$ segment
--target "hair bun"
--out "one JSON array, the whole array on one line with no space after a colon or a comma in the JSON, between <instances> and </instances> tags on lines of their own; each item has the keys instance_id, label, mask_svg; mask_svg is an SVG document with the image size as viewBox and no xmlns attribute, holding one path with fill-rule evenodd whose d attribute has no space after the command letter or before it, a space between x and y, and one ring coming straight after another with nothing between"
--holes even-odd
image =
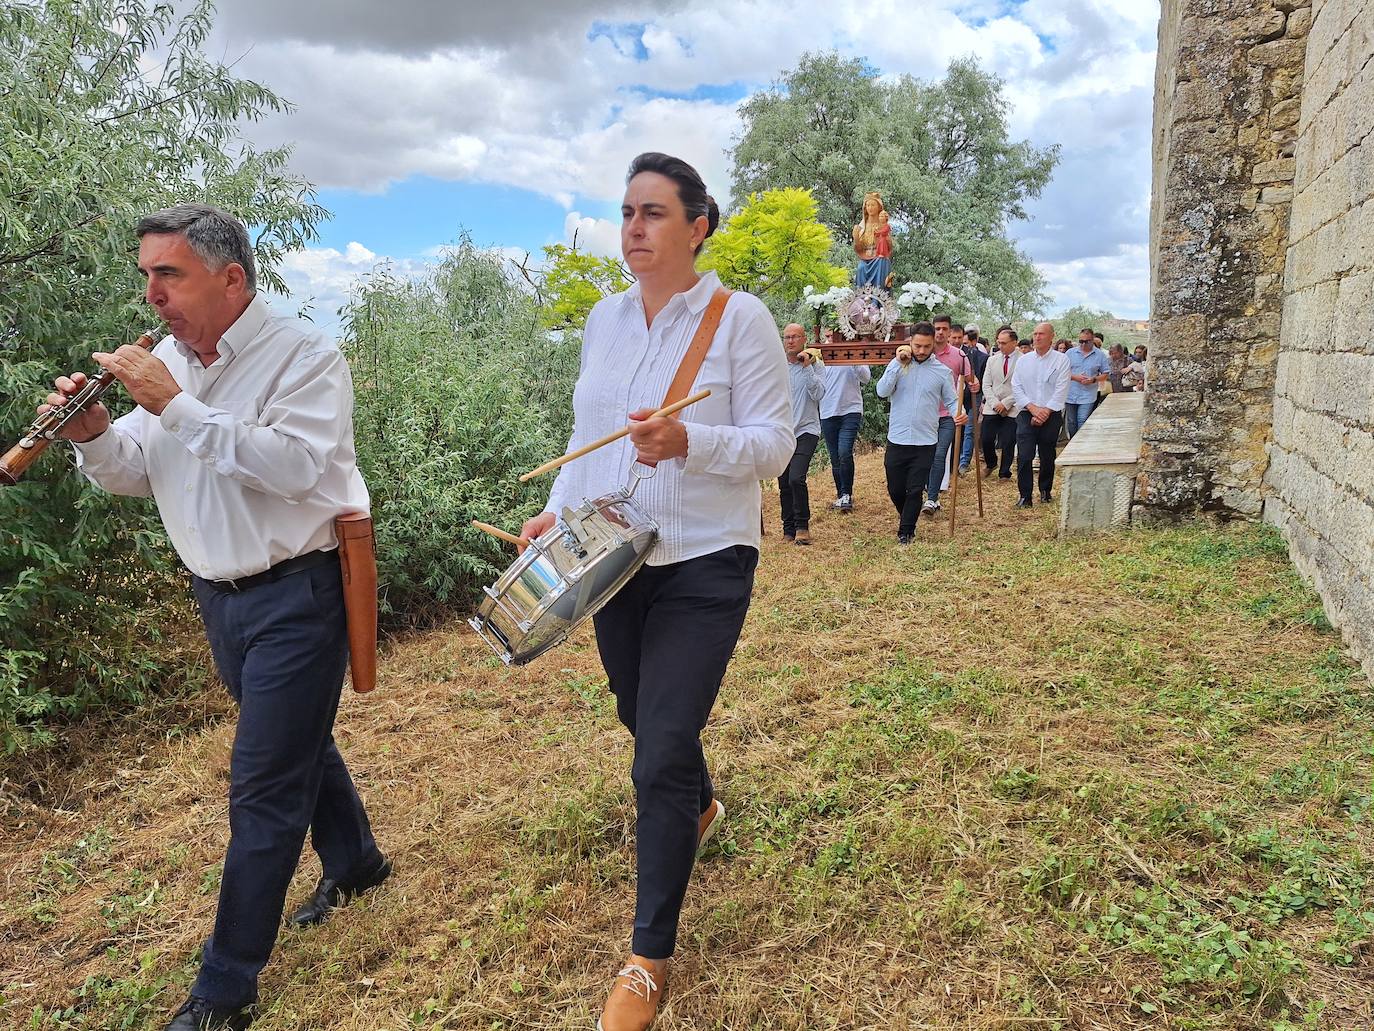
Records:
<instances>
[{"instance_id":1,"label":"hair bun","mask_svg":"<svg viewBox=\"0 0 1374 1031\"><path fill-rule=\"evenodd\" d=\"M720 214L717 203L713 197L708 194L706 198L707 204L708 230L706 236L709 237L713 234L719 224Z\"/></svg>"}]
</instances>

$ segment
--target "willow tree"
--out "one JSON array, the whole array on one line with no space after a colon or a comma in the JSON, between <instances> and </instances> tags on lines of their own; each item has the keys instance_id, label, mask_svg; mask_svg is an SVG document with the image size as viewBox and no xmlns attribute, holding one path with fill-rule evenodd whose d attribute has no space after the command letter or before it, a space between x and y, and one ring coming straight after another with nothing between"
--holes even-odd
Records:
<instances>
[{"instance_id":1,"label":"willow tree","mask_svg":"<svg viewBox=\"0 0 1374 1031\"><path fill-rule=\"evenodd\" d=\"M794 69L740 106L743 128L732 150L734 196L787 187L809 188L817 200L819 217L844 244L836 251L853 260L848 244L865 191L879 190L893 224L895 281L930 280L954 292L966 308L1017 316L1040 310L1045 302L1042 278L1008 238L1010 224L1027 217L1025 204L1047 186L1058 157L1058 145L1042 148L1011 139L1002 82L970 60L953 61L943 79L928 83L906 75L888 81L863 62L827 53L805 55Z\"/></svg>"},{"instance_id":2,"label":"willow tree","mask_svg":"<svg viewBox=\"0 0 1374 1031\"><path fill-rule=\"evenodd\" d=\"M180 201L210 202L235 212L253 228L262 284L281 289L277 266L283 253L312 239L323 215L309 184L287 171L287 149L256 150L239 138L242 125L289 106L264 85L242 78L201 52L213 21L213 6L202 0L178 17L168 4L129 0L45 0L0 3L0 402L0 437L7 448L30 418L44 385L58 371L90 368L90 352L129 341L157 320L142 304L133 223L146 212ZM81 485L62 449L54 448L17 487L0 490L0 723L0 743L17 748L50 714L76 710L98 698L128 698L179 672L162 637L179 596L165 540L149 505L103 496Z\"/></svg>"}]
</instances>

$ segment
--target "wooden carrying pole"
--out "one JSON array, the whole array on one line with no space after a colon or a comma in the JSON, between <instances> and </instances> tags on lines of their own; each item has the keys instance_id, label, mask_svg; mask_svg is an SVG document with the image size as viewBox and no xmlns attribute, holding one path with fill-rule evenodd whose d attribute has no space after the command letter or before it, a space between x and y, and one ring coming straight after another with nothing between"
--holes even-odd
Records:
<instances>
[{"instance_id":1,"label":"wooden carrying pole","mask_svg":"<svg viewBox=\"0 0 1374 1031\"><path fill-rule=\"evenodd\" d=\"M627 426L619 430L538 467L520 476L519 481L524 482L552 470L626 436L633 427ZM667 417L709 396L711 390L704 390L696 394L659 409L647 418Z\"/></svg>"},{"instance_id":2,"label":"wooden carrying pole","mask_svg":"<svg viewBox=\"0 0 1374 1031\"><path fill-rule=\"evenodd\" d=\"M961 433L962 427L956 423L954 439L949 456L951 484L950 531L951 536L955 533L958 493L958 459L961 442ZM962 375L957 378L956 385L956 406L954 414L957 416L962 410L962 399L964 379Z\"/></svg>"},{"instance_id":3,"label":"wooden carrying pole","mask_svg":"<svg viewBox=\"0 0 1374 1031\"><path fill-rule=\"evenodd\" d=\"M976 393L974 399L973 430L974 435L973 462L975 470L978 511L980 519L984 518L984 509L982 485L983 476L982 469L982 458L980 434L981 412L981 404Z\"/></svg>"}]
</instances>

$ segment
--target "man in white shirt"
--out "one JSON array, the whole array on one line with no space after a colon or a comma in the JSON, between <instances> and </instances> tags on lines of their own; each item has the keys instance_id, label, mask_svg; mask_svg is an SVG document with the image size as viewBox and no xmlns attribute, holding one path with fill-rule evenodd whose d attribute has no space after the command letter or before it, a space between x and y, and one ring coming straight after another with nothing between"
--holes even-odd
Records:
<instances>
[{"instance_id":1,"label":"man in white shirt","mask_svg":"<svg viewBox=\"0 0 1374 1031\"><path fill-rule=\"evenodd\" d=\"M1032 336L1034 350L1029 354L1023 354L1014 367L1012 375L1013 399L1020 410L1017 416L1017 454L1019 499L1016 507L1027 508L1032 506L1033 464L1037 451L1039 456L1039 489L1042 502L1051 503L1057 441L1063 421L1063 412L1070 385L1070 366L1068 356L1053 349L1054 333L1052 324L1045 322L1036 326Z\"/></svg>"},{"instance_id":2,"label":"man in white shirt","mask_svg":"<svg viewBox=\"0 0 1374 1031\"><path fill-rule=\"evenodd\" d=\"M996 334L997 352L989 358L983 374L982 441L983 457L989 476L996 471L1001 479L1011 479L1019 408L1016 403L1012 383L1012 374L1021 355L1018 350L1016 332L1009 326L1002 326ZM997 466L1000 451L1000 472Z\"/></svg>"},{"instance_id":3,"label":"man in white shirt","mask_svg":"<svg viewBox=\"0 0 1374 1031\"><path fill-rule=\"evenodd\" d=\"M783 328L783 342L788 364L792 416L796 446L791 459L778 480L780 500L783 538L800 545L809 545L811 541L809 531L810 508L807 478L811 461L820 438L820 402L825 390L822 375L811 354L806 352L806 331L801 325L793 323Z\"/></svg>"},{"instance_id":4,"label":"man in white shirt","mask_svg":"<svg viewBox=\"0 0 1374 1031\"><path fill-rule=\"evenodd\" d=\"M353 390L346 362L335 343L306 323L273 315L257 294L253 250L243 223L217 208L187 204L157 212L139 221L139 268L147 280L146 299L172 331L150 352L128 344L94 359L119 379L139 407L114 422L99 404L68 425L80 470L109 493L154 497L171 541L190 572L216 666L240 710L230 763L229 831L214 930L204 947L200 975L166 1031L240 1031L253 1021L258 975L270 955L307 831L324 869L314 895L290 917L298 928L323 921L332 909L382 882L392 871L373 838L367 815L331 734L348 657L342 579L333 522L338 515L369 510L369 496L356 465L352 425ZM58 377L50 406L81 388L85 376Z\"/></svg>"}]
</instances>

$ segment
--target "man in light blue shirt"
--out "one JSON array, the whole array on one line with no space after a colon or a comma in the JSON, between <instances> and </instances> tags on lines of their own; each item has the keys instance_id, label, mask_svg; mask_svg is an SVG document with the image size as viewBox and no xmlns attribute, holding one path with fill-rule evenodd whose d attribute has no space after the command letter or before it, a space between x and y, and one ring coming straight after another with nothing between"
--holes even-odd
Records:
<instances>
[{"instance_id":1,"label":"man in light blue shirt","mask_svg":"<svg viewBox=\"0 0 1374 1031\"><path fill-rule=\"evenodd\" d=\"M933 462L939 435L941 408L955 413L957 400L953 380L947 366L930 358L936 341L932 323L922 322L915 325L911 342L898 348L897 356L890 362L876 386L877 396L891 399L885 469L889 495L899 515L898 543L911 543L922 507L922 499ZM967 415L960 413L954 416L954 422L960 426L967 421Z\"/></svg>"},{"instance_id":2,"label":"man in light blue shirt","mask_svg":"<svg viewBox=\"0 0 1374 1031\"><path fill-rule=\"evenodd\" d=\"M821 425L819 405L824 393L824 383L819 366L806 350L806 331L800 324L790 324L783 329L783 342L787 357L796 446L792 459L779 478L779 486L783 537L799 545L810 545L809 525L810 515L807 473L820 437Z\"/></svg>"},{"instance_id":3,"label":"man in light blue shirt","mask_svg":"<svg viewBox=\"0 0 1374 1031\"><path fill-rule=\"evenodd\" d=\"M1107 355L1098 347L1092 330L1085 328L1079 332L1079 346L1068 352L1071 376L1065 411L1065 419L1068 436L1071 440L1078 430L1091 414L1097 402L1099 394L1098 384L1107 379L1110 372L1110 361Z\"/></svg>"}]
</instances>

